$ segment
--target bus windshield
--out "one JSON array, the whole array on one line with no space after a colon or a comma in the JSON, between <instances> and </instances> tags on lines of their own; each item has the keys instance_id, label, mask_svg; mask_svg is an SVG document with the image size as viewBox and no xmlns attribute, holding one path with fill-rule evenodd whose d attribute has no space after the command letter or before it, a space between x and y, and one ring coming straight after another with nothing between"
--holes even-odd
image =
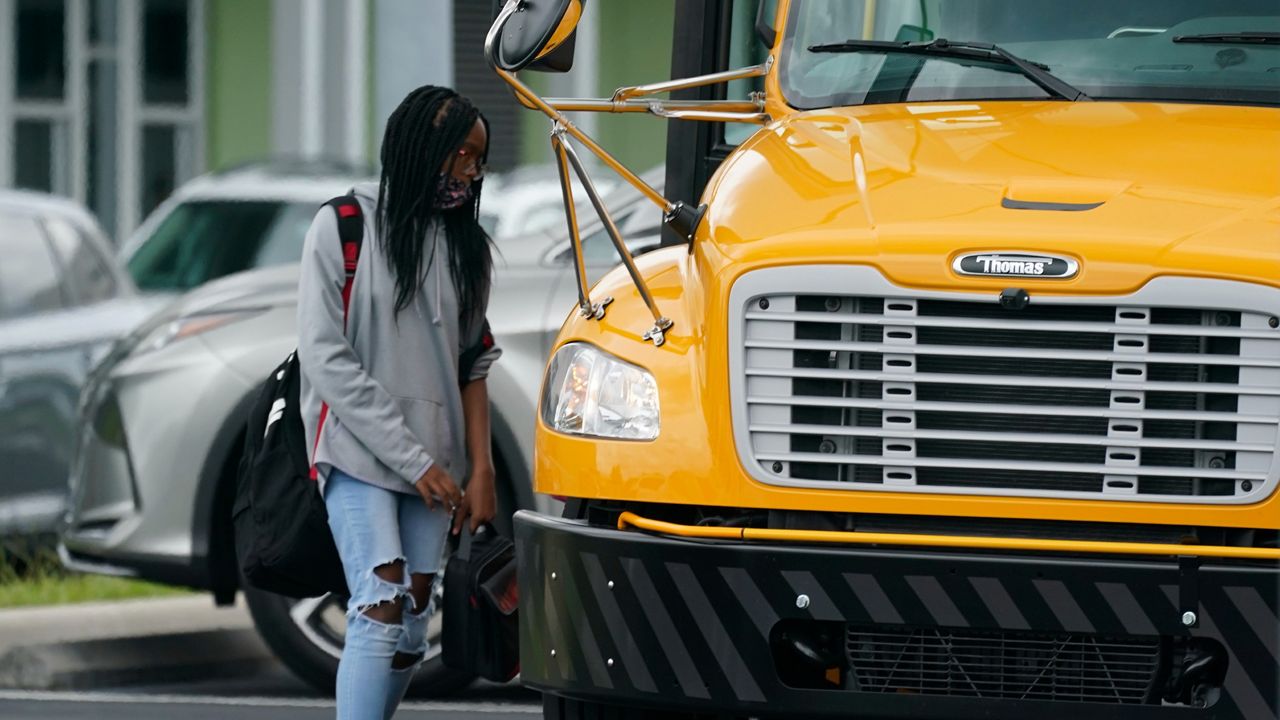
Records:
<instances>
[{"instance_id":1,"label":"bus windshield","mask_svg":"<svg viewBox=\"0 0 1280 720\"><path fill-rule=\"evenodd\" d=\"M1280 105L1280 2L1273 0L947 0L793 0L780 72L783 94L789 104L800 109L862 104L994 99L1059 99L1010 63L982 53L890 52L860 45L858 41L989 43L1032 63L1094 99Z\"/></svg>"}]
</instances>

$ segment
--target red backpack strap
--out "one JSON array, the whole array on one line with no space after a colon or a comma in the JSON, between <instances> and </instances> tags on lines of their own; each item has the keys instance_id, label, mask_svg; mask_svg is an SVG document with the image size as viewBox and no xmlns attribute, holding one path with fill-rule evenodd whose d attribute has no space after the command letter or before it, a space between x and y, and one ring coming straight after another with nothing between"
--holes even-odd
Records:
<instances>
[{"instance_id":1,"label":"red backpack strap","mask_svg":"<svg viewBox=\"0 0 1280 720\"><path fill-rule=\"evenodd\" d=\"M353 192L346 195L335 197L324 204L333 208L337 217L337 224L344 262L345 279L342 290L344 331L346 327L352 289L362 245L364 226L361 207ZM313 459L310 471L311 480L318 479L318 473L314 460L318 447L322 430L329 412L328 403L322 403L313 448Z\"/></svg>"},{"instance_id":2,"label":"red backpack strap","mask_svg":"<svg viewBox=\"0 0 1280 720\"><path fill-rule=\"evenodd\" d=\"M346 277L342 291L344 310L344 328L349 305L351 292L362 244L364 227L361 206L352 193L332 199L325 204L335 209L340 241L342 247Z\"/></svg>"}]
</instances>

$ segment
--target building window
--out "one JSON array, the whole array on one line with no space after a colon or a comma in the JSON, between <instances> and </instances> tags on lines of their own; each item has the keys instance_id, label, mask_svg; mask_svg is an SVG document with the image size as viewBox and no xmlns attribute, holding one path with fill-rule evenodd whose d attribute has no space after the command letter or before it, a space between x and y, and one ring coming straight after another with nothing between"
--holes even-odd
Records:
<instances>
[{"instance_id":1,"label":"building window","mask_svg":"<svg viewBox=\"0 0 1280 720\"><path fill-rule=\"evenodd\" d=\"M144 7L143 32L143 97L146 104L186 104L189 96L188 47L188 3L184 0L147 0Z\"/></svg>"},{"instance_id":2,"label":"building window","mask_svg":"<svg viewBox=\"0 0 1280 720\"><path fill-rule=\"evenodd\" d=\"M66 195L88 205L118 242L179 185L203 169L203 34L204 0L11 0L0 15L0 47L12 40L13 53L0 55L0 84L0 140L0 184Z\"/></svg>"},{"instance_id":3,"label":"building window","mask_svg":"<svg viewBox=\"0 0 1280 720\"><path fill-rule=\"evenodd\" d=\"M19 100L63 100L67 74L64 49L66 18L65 6L61 3L42 0L19 0L16 7L16 95Z\"/></svg>"}]
</instances>

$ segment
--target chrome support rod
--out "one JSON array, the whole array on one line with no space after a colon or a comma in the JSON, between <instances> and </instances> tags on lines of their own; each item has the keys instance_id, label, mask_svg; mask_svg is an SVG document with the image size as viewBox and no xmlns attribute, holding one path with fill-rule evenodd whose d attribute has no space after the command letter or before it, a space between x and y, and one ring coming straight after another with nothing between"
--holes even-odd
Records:
<instances>
[{"instance_id":1,"label":"chrome support rod","mask_svg":"<svg viewBox=\"0 0 1280 720\"><path fill-rule=\"evenodd\" d=\"M613 99L616 102L624 101L629 99L739 80L766 76L773 63L773 57L769 56L764 63L744 68L703 75L636 86L623 87L616 90Z\"/></svg>"},{"instance_id":2,"label":"chrome support rod","mask_svg":"<svg viewBox=\"0 0 1280 720\"><path fill-rule=\"evenodd\" d=\"M563 137L567 129L558 125L553 131L553 137L560 136L555 142L559 156L568 159L582 184L640 295L654 318L654 325L642 335L644 340L653 342L657 348L665 343L665 332L673 326L672 321L661 314L623 239L615 223L572 145ZM580 241L575 239L576 251L581 262ZM584 273L583 266L579 264L579 272ZM582 309L586 310L589 304Z\"/></svg>"},{"instance_id":3,"label":"chrome support rod","mask_svg":"<svg viewBox=\"0 0 1280 720\"><path fill-rule=\"evenodd\" d=\"M656 102L671 110L697 110L748 113L756 113L762 110L763 102L736 100L669 100L633 99L616 102L607 98L544 98L547 103L556 109L565 112L647 113Z\"/></svg>"},{"instance_id":4,"label":"chrome support rod","mask_svg":"<svg viewBox=\"0 0 1280 720\"><path fill-rule=\"evenodd\" d=\"M509 18L521 5L520 0L509 0L491 27L485 41L484 52L491 69L514 89L522 102L542 112L564 128L565 132L580 142L609 167L667 213L675 207L662 194L626 167L575 126L559 111L551 106L513 74L499 67L495 58L497 40L501 30Z\"/></svg>"},{"instance_id":5,"label":"chrome support rod","mask_svg":"<svg viewBox=\"0 0 1280 720\"><path fill-rule=\"evenodd\" d=\"M569 162L565 145L563 129L557 124L551 134L551 142L556 161L574 257L574 266L577 283L580 315L585 318L599 320L603 318L607 307L612 301L612 297L606 297L599 303L591 303L579 227L573 195L572 183L569 173Z\"/></svg>"},{"instance_id":6,"label":"chrome support rod","mask_svg":"<svg viewBox=\"0 0 1280 720\"><path fill-rule=\"evenodd\" d=\"M703 120L721 122L767 123L772 119L763 110L763 101L700 101L633 99L618 102L606 99L548 98L546 102L555 109L566 112L649 113L657 116L676 119Z\"/></svg>"}]
</instances>

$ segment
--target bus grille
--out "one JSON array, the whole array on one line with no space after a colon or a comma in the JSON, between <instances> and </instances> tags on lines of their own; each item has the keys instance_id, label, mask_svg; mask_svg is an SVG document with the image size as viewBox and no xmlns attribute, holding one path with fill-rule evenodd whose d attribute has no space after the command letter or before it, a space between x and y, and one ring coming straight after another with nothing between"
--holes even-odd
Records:
<instances>
[{"instance_id":1,"label":"bus grille","mask_svg":"<svg viewBox=\"0 0 1280 720\"><path fill-rule=\"evenodd\" d=\"M991 295L972 300L811 292L791 294L752 293L739 313L735 421L750 470L762 481L778 484L910 492L972 493L1173 502L1254 503L1273 489L1277 479L1277 432L1280 421L1280 333L1272 313L1134 304L1076 304L1057 297L1034 301L1022 310L1004 310Z\"/></svg>"},{"instance_id":2,"label":"bus grille","mask_svg":"<svg viewBox=\"0 0 1280 720\"><path fill-rule=\"evenodd\" d=\"M987 633L933 629L850 628L846 637L851 687L857 691L998 699L1121 704L1151 703L1160 667L1161 645L1158 637L1115 639L1083 634L1039 635L1016 633Z\"/></svg>"}]
</instances>

